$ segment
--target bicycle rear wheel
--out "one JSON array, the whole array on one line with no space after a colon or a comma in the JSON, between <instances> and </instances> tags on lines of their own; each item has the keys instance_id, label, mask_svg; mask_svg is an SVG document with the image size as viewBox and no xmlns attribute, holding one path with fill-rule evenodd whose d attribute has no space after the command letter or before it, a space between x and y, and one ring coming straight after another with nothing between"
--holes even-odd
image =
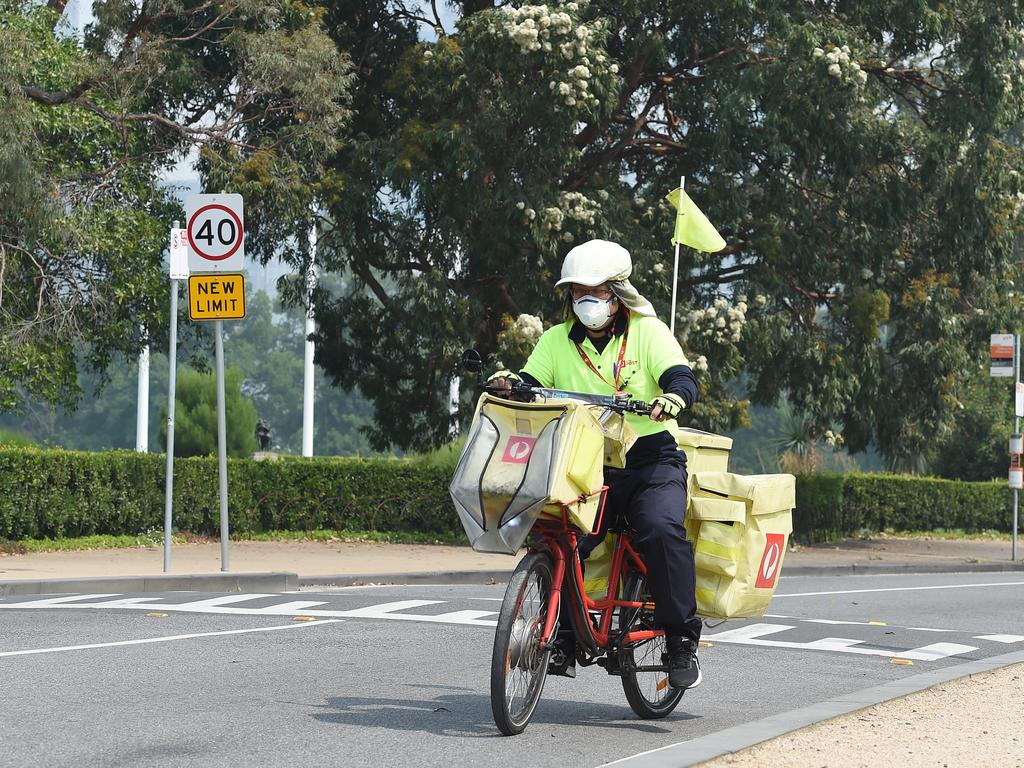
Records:
<instances>
[{"instance_id":1,"label":"bicycle rear wheel","mask_svg":"<svg viewBox=\"0 0 1024 768\"><path fill-rule=\"evenodd\" d=\"M684 690L671 687L668 679L667 656L664 635L653 639L621 648L618 652L622 686L629 705L638 716L644 719L657 719L665 717L673 711L683 696ZM623 599L632 602L651 602L645 576L633 572L626 578L623 588ZM619 608L619 630L637 627L643 618L653 618L646 609L635 609ZM644 621L649 625L653 625L653 621Z\"/></svg>"},{"instance_id":2,"label":"bicycle rear wheel","mask_svg":"<svg viewBox=\"0 0 1024 768\"><path fill-rule=\"evenodd\" d=\"M492 711L496 725L504 735L514 735L522 732L530 721L539 702L546 678L551 650L541 651L539 644L548 610L548 599L552 581L552 570L549 556L542 553L530 553L521 561L509 581L501 608L495 635L491 666L490 695Z\"/></svg>"}]
</instances>

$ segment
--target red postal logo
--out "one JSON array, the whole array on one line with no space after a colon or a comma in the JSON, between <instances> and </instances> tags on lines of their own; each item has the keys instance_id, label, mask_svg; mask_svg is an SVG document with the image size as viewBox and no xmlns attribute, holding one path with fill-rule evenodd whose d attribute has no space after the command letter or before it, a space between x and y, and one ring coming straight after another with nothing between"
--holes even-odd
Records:
<instances>
[{"instance_id":1,"label":"red postal logo","mask_svg":"<svg viewBox=\"0 0 1024 768\"><path fill-rule=\"evenodd\" d=\"M515 436L509 439L501 461L508 463L528 463L537 439L533 437Z\"/></svg>"},{"instance_id":2,"label":"red postal logo","mask_svg":"<svg viewBox=\"0 0 1024 768\"><path fill-rule=\"evenodd\" d=\"M767 541L760 565L755 586L757 588L773 588L780 569L785 543L785 534L770 533L766 535Z\"/></svg>"}]
</instances>

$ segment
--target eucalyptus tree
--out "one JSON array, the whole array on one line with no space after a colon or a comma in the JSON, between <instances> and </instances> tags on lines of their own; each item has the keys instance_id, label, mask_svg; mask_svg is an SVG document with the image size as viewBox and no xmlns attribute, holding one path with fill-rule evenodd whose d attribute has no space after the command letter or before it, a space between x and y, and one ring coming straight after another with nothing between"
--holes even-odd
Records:
<instances>
[{"instance_id":1,"label":"eucalyptus tree","mask_svg":"<svg viewBox=\"0 0 1024 768\"><path fill-rule=\"evenodd\" d=\"M505 344L538 315L546 325L559 320L560 299L552 289L562 256L571 246L594 236L621 241L634 255L636 282L666 318L670 292L672 211L663 199L685 174L687 190L725 236L727 248L716 254L683 253L678 322L698 372L704 400L691 414L694 424L717 429L742 423L746 406L724 384L746 371L754 400L773 404L782 391L808 418L814 436L838 427L851 450L876 442L890 455L919 449L951 426L965 380L977 371L979 340L1012 320L1004 295L1014 268L1010 247L1022 205L1021 155L1003 136L1022 114L1022 6L1009 0L922 2L915 0L696 2L692 0L580 0L531 4L466 0L452 4L455 20L419 2L364 0L325 4L327 27L355 63L353 141L335 155L319 189L332 227L321 243L324 267L351 276L346 293L319 296L319 362L341 385L357 385L376 405L375 444L419 447L444 440L461 414L450 414L449 388L462 347L472 344L503 364L519 363L524 343Z\"/></svg>"},{"instance_id":2,"label":"eucalyptus tree","mask_svg":"<svg viewBox=\"0 0 1024 768\"><path fill-rule=\"evenodd\" d=\"M73 404L78 396L75 357L85 348L92 368L103 371L118 351L131 355L148 339L156 341L167 324L166 286L161 264L170 222L182 216L179 205L158 179L181 158L198 155L208 185L242 187L256 178L262 187L261 204L250 222L249 250L260 256L273 249L284 227L274 208L294 210L293 197L301 192L307 158L332 152L343 139L350 65L325 32L320 10L288 0L100 0L92 5L95 18L81 39L62 19L64 0L42 5L26 0L0 0L0 410L15 408L29 396Z\"/></svg>"}]
</instances>

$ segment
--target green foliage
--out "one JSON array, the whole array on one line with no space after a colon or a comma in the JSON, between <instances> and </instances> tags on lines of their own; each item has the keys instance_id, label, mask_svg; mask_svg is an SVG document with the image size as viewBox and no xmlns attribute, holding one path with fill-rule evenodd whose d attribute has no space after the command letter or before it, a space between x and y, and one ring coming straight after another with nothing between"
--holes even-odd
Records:
<instances>
[{"instance_id":1,"label":"green foliage","mask_svg":"<svg viewBox=\"0 0 1024 768\"><path fill-rule=\"evenodd\" d=\"M451 470L402 459L281 459L272 461L233 459L228 461L230 526L235 535L245 536L274 530L313 531L320 529L398 533L436 533L440 539L461 529L446 489ZM132 452L84 453L49 450L12 449L0 451L0 539L79 537L96 534L142 534L163 527L165 458ZM219 528L218 464L213 457L195 457L175 461L174 528L204 535L217 535Z\"/></svg>"},{"instance_id":2,"label":"green foliage","mask_svg":"<svg viewBox=\"0 0 1024 768\"><path fill-rule=\"evenodd\" d=\"M303 400L304 311L297 307L285 308L275 321L271 300L264 292L249 295L246 319L226 327L225 353L232 366L244 371L243 392L252 399L259 417L264 418L271 428L273 450L298 454L302 448ZM362 430L371 423L369 405L360 395L332 386L327 376L317 368L314 383L314 451L319 455L341 455L372 453Z\"/></svg>"},{"instance_id":3,"label":"green foliage","mask_svg":"<svg viewBox=\"0 0 1024 768\"><path fill-rule=\"evenodd\" d=\"M279 536L281 531L299 531L321 538L319 531L370 532L401 541L417 536L446 541L459 540L461 528L446 489L453 469L447 461L396 459L282 459L274 461L229 460L229 514L234 537ZM163 457L122 451L99 454L13 448L0 450L0 540L45 539L106 535L153 537L163 524L165 465ZM860 535L865 531L925 531L959 529L969 534L1010 530L1010 497L1005 482L980 483L878 474L820 474L797 477L797 507L794 513L794 540L813 542ZM175 461L175 529L201 535L217 535L219 528L218 465L213 457L196 457Z\"/></svg>"},{"instance_id":4,"label":"green foliage","mask_svg":"<svg viewBox=\"0 0 1024 768\"><path fill-rule=\"evenodd\" d=\"M26 447L34 445L34 441L30 438L19 431L11 429L0 428L0 449L8 447Z\"/></svg>"},{"instance_id":5,"label":"green foliage","mask_svg":"<svg viewBox=\"0 0 1024 768\"><path fill-rule=\"evenodd\" d=\"M225 324L224 354L228 365L243 372L242 390L272 429L272 451L297 454L302 450L303 320L300 310L291 307L275 318L270 300L266 293L247 291L247 317L242 321ZM74 411L65 411L33 398L26 400L21 414L0 414L0 428L9 427L42 444L77 450L103 450L135 447L137 395L137 362L117 355L106 370L107 383L80 362L78 377L85 393ZM315 371L315 452L319 455L364 455L372 453L361 430L369 421L369 404L360 396L332 386L322 371ZM150 357L149 444L151 451L160 451L165 443L163 428L166 415L168 361L164 354L153 352ZM212 370L208 339L187 338L179 352L179 370L183 370L185 362ZM196 324L181 322L178 329L183 337Z\"/></svg>"},{"instance_id":6,"label":"green foliage","mask_svg":"<svg viewBox=\"0 0 1024 768\"><path fill-rule=\"evenodd\" d=\"M976 481L1006 478L1009 466L1008 439L1013 429L1012 402L1013 392L1011 380L1003 378L991 378L986 369L962 391L961 407L956 414L953 428L936 442L930 467L933 473L945 477Z\"/></svg>"},{"instance_id":7,"label":"green foliage","mask_svg":"<svg viewBox=\"0 0 1024 768\"><path fill-rule=\"evenodd\" d=\"M318 362L343 386L356 386L376 404L375 447L442 444L472 410L468 390L454 418L447 399L462 348L474 346L495 360L504 318L532 312L549 325L560 316L561 298L551 287L568 248L592 236L620 240L634 256L636 284L665 318L670 299L672 213L662 199L686 175L687 189L730 244L721 254L681 253L679 325L695 361L704 401L690 415L695 426L720 430L744 424L746 406L725 385L741 371L751 375L753 402L769 405L785 392L816 438L837 427L853 452L877 445L888 458L910 463L953 425L962 389L976 374L984 335L1019 321L1019 305L1005 302L1024 180L1020 150L1005 137L1022 116L1024 86L1018 63L1024 7L998 0L933 4L884 0L834 4L609 2L456 4L456 25L426 42L417 35L421 4L365 0L326 6L327 24L339 47L365 62L353 85L353 132L360 138L330 158L320 189L332 226L325 229L320 251L326 268L353 278L343 291L318 298ZM690 312L714 308L723 334L690 319Z\"/></svg>"},{"instance_id":8,"label":"green foliage","mask_svg":"<svg viewBox=\"0 0 1024 768\"><path fill-rule=\"evenodd\" d=\"M91 5L95 17L82 44L59 18L63 3L0 2L0 210L0 412L24 408L29 398L72 406L81 396L76 374L81 351L87 350L86 364L101 376L119 352L133 358L147 340L159 342L168 325L162 260L170 221L182 218L180 206L159 182L161 174L193 150L200 150L209 186L247 192L254 173L262 186L255 215L247 219L247 249L254 255L271 256L277 244L296 232L295 207L305 210L300 226L306 227L313 192L306 174L312 159L337 148L347 112L345 104L350 65L322 29L322 12L291 0L255 0L218 6L198 0L158 0L139 4L102 0Z\"/></svg>"},{"instance_id":9,"label":"green foliage","mask_svg":"<svg viewBox=\"0 0 1024 768\"><path fill-rule=\"evenodd\" d=\"M216 376L213 372L202 373L186 368L179 372L176 390L174 448L175 455L185 457L215 454L217 450L217 405ZM247 457L256 450L255 428L257 420L256 410L251 401L242 392L242 372L235 368L227 368L224 375L227 454L233 457ZM166 442L166 432L162 429L162 439Z\"/></svg>"},{"instance_id":10,"label":"green foliage","mask_svg":"<svg viewBox=\"0 0 1024 768\"><path fill-rule=\"evenodd\" d=\"M924 531L956 528L972 534L988 530L1007 531L1012 523L1010 493L1005 482L971 482L879 474L818 475L797 476L797 507L794 513L794 540L813 542L860 535L864 531Z\"/></svg>"}]
</instances>

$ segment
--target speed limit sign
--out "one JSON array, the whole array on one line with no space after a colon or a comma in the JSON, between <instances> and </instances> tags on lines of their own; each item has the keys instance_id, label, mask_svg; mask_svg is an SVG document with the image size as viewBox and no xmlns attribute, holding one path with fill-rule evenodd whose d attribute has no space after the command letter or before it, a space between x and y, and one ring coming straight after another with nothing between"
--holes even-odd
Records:
<instances>
[{"instance_id":1,"label":"speed limit sign","mask_svg":"<svg viewBox=\"0 0 1024 768\"><path fill-rule=\"evenodd\" d=\"M186 232L189 254L189 270L194 273L211 272L240 272L244 267L244 226L243 197L238 194L193 194L186 198Z\"/></svg>"}]
</instances>

